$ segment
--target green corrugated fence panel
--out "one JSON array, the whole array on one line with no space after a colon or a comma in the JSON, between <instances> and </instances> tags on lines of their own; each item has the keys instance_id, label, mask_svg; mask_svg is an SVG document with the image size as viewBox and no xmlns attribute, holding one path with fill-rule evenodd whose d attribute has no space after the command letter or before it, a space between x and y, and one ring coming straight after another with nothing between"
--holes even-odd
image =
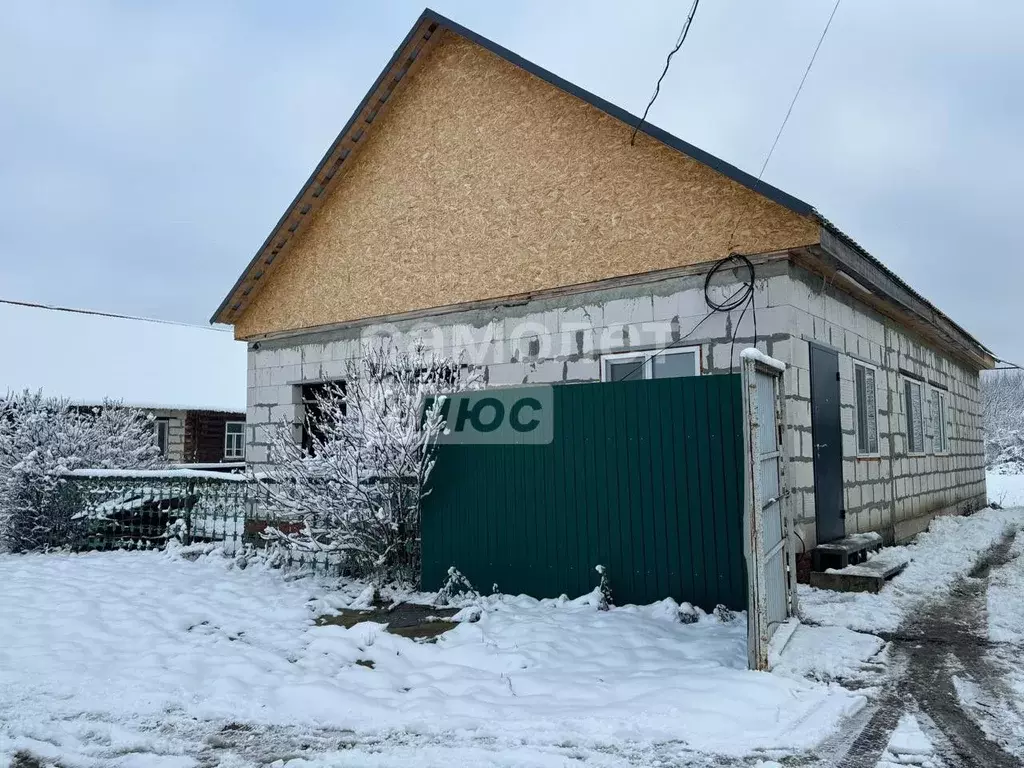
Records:
<instances>
[{"instance_id":1,"label":"green corrugated fence panel","mask_svg":"<svg viewBox=\"0 0 1024 768\"><path fill-rule=\"evenodd\" d=\"M575 596L591 590L600 580L594 566L606 566L616 604L647 603L669 596L710 610L718 604L745 609L746 591L742 536L743 494L741 388L738 374L610 383L589 383L554 387L554 439L549 445L439 445L430 493L423 507L423 589L436 590L445 583L449 567L455 566L477 589L540 597Z\"/></svg>"}]
</instances>

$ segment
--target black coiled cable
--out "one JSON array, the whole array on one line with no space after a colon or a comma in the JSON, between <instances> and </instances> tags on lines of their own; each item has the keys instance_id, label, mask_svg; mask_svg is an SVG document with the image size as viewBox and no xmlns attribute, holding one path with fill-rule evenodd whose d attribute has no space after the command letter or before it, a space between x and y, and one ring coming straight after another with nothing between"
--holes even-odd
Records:
<instances>
[{"instance_id":1,"label":"black coiled cable","mask_svg":"<svg viewBox=\"0 0 1024 768\"><path fill-rule=\"evenodd\" d=\"M705 277L704 290L705 300L711 311L697 323L688 333L667 346L656 351L642 361L623 378L628 378L656 357L667 350L677 346L687 339L709 318L717 312L728 312L743 307L736 324L731 331L730 364L730 373L734 372L734 350L739 327L748 308L752 310L753 324L753 344L756 348L757 338L757 327L756 308L754 304L755 267L747 256L734 252L718 261ZM749 275L749 282L744 283L722 301L717 301L711 298L711 280L718 272L734 264L746 267Z\"/></svg>"},{"instance_id":2,"label":"black coiled cable","mask_svg":"<svg viewBox=\"0 0 1024 768\"><path fill-rule=\"evenodd\" d=\"M755 267L747 256L739 253L733 252L726 257L718 261L705 277L704 290L706 304L715 312L730 312L743 307L731 334L730 359L730 374L734 368L734 350L739 328L748 309L752 310L753 326L753 345L757 343L757 327L756 308L754 304ZM728 297L721 301L714 300L711 295L711 281L718 272L734 265L747 268L749 276L749 281L744 283Z\"/></svg>"}]
</instances>

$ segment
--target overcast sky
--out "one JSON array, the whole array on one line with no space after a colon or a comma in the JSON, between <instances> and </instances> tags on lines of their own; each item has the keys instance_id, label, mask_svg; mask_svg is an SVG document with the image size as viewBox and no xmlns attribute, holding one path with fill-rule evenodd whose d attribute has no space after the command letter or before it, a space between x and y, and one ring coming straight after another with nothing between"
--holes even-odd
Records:
<instances>
[{"instance_id":1,"label":"overcast sky","mask_svg":"<svg viewBox=\"0 0 1024 768\"><path fill-rule=\"evenodd\" d=\"M68 3L38 1L5 5L0 67L0 296L205 323L422 10L419 2ZM964 3L936 1L844 0L764 179L812 204L999 355L1024 364L1020 294L1024 278L1021 239L1013 233L1024 212L1018 182L1024 169L1024 5L1016 0ZM676 57L649 120L756 175L832 7L831 0L704 0L684 49ZM437 2L433 8L598 95L640 114L690 2Z\"/></svg>"}]
</instances>

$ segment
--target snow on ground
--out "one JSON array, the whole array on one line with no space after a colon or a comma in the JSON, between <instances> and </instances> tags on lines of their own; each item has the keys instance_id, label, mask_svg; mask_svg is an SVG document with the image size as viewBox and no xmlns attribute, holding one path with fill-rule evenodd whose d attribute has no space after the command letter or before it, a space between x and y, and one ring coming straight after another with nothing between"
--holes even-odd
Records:
<instances>
[{"instance_id":1,"label":"snow on ground","mask_svg":"<svg viewBox=\"0 0 1024 768\"><path fill-rule=\"evenodd\" d=\"M1003 682L1005 690L1003 700L993 704L979 700L978 688L967 680L958 680L956 687L961 700L974 711L980 726L998 738L1013 744L1019 753L1024 747L1024 734L1020 731L1024 718L1024 670L1020 665L1019 649L1024 643L1024 535L1018 534L1008 553L1008 561L990 571L987 595L987 619L989 640L996 645L987 652L997 666L1004 670ZM1024 475L988 473L989 498L1003 505L1024 506Z\"/></svg>"},{"instance_id":2,"label":"snow on ground","mask_svg":"<svg viewBox=\"0 0 1024 768\"><path fill-rule=\"evenodd\" d=\"M999 676L998 684L987 688L980 686L966 673L953 679L958 698L989 738L1001 744L1013 754L1024 754L1024 669L1021 664L1020 649L1024 642L1024 540L1024 534L1018 534L1008 552L1006 561L993 567L989 574L986 606L988 638L992 644L984 653Z\"/></svg>"},{"instance_id":3,"label":"snow on ground","mask_svg":"<svg viewBox=\"0 0 1024 768\"><path fill-rule=\"evenodd\" d=\"M302 757L333 765L562 765L568 757L600 765L623 765L641 755L693 752L774 757L811 748L834 731L841 717L863 707L864 698L834 685L746 670L745 621L702 616L695 624L680 624L674 602L598 611L592 599L539 601L524 597L485 598L480 621L461 624L431 645L389 634L378 624L314 626L313 618L324 606L345 603L326 581L293 578L255 565L243 570L215 553L190 562L174 552L118 552L71 555L0 555L0 757L21 749L68 766L190 766L198 759L243 765Z\"/></svg>"},{"instance_id":4,"label":"snow on ground","mask_svg":"<svg viewBox=\"0 0 1024 768\"><path fill-rule=\"evenodd\" d=\"M909 765L920 766L924 768L935 768L943 764L935 756L935 750L931 741L922 729L915 715L908 713L903 715L891 736L877 768L902 768Z\"/></svg>"},{"instance_id":5,"label":"snow on ground","mask_svg":"<svg viewBox=\"0 0 1024 768\"><path fill-rule=\"evenodd\" d=\"M799 592L800 612L804 618L818 624L842 626L861 631L895 631L909 613L928 599L947 592L956 580L968 574L985 551L998 542L1009 532L1024 526L1024 509L986 509L968 517L939 517L910 545L885 549L885 557L905 556L911 560L905 571L892 579L878 594L834 592L801 585Z\"/></svg>"},{"instance_id":6,"label":"snow on ground","mask_svg":"<svg viewBox=\"0 0 1024 768\"><path fill-rule=\"evenodd\" d=\"M988 496L990 503L995 503L1003 507L1024 507L1024 474L1015 474L996 471L989 471L986 478Z\"/></svg>"},{"instance_id":7,"label":"snow on ground","mask_svg":"<svg viewBox=\"0 0 1024 768\"><path fill-rule=\"evenodd\" d=\"M991 570L987 594L987 611L989 639L994 642L1024 644L1024 556L1024 535L1017 535L1008 553L1009 559L1006 564Z\"/></svg>"},{"instance_id":8,"label":"snow on ground","mask_svg":"<svg viewBox=\"0 0 1024 768\"><path fill-rule=\"evenodd\" d=\"M985 652L993 669L998 675L997 684L981 685L966 672L952 677L955 693L964 711L968 713L989 740L997 743L1009 754L1020 756L1024 753L1024 671L1021 667L1018 648L1010 646L992 648Z\"/></svg>"},{"instance_id":9,"label":"snow on ground","mask_svg":"<svg viewBox=\"0 0 1024 768\"><path fill-rule=\"evenodd\" d=\"M772 672L802 678L810 678L824 682L862 680L882 672L884 661L880 658L886 642L873 635L858 633L842 627L812 626L797 623L778 656L770 659ZM780 642L784 631L781 627L773 641L773 647L777 638Z\"/></svg>"}]
</instances>

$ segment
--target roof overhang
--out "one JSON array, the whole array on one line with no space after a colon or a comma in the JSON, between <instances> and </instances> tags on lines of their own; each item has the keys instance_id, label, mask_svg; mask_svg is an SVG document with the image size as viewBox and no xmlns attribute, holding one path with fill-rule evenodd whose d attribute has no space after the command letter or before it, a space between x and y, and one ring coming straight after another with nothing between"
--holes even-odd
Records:
<instances>
[{"instance_id":1,"label":"roof overhang","mask_svg":"<svg viewBox=\"0 0 1024 768\"><path fill-rule=\"evenodd\" d=\"M971 335L934 306L843 232L819 215L822 227L820 245L803 249L804 257L797 256L794 261L812 271L839 278L835 281L859 299L892 316L925 337L931 339L954 356L980 370L994 368L996 361L994 354Z\"/></svg>"}]
</instances>

